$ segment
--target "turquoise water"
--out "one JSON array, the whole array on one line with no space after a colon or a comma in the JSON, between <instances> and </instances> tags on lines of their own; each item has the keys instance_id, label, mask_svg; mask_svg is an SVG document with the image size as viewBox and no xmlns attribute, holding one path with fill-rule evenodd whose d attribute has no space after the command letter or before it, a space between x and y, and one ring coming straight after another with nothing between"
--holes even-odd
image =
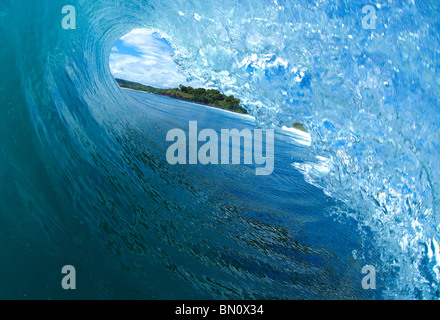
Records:
<instances>
[{"instance_id":1,"label":"turquoise water","mask_svg":"<svg viewBox=\"0 0 440 320\"><path fill-rule=\"evenodd\" d=\"M439 297L438 203L439 179L439 84L438 80L439 5L434 1L392 1L376 5L376 30L362 28L362 1L315 2L311 1L223 1L221 8L216 1L96 1L76 0L61 4L50 1L3 0L0 6L0 111L0 298L281 298L434 299ZM193 77L240 98L255 120L166 98L120 90L110 73L108 61L112 45L122 36L135 27L157 28L175 48L175 61ZM166 132L171 128L187 128L189 120L196 120L201 128L288 127L294 120L305 124L313 140L309 147L297 143L288 131L277 130L274 173L266 177L255 176L253 166L170 166L166 161ZM77 268L77 291L64 291L61 287L61 267L70 264ZM375 265L377 272L377 290L362 290L363 265ZM76 7L76 30L64 30L61 25L63 5Z\"/></svg>"},{"instance_id":2,"label":"turquoise water","mask_svg":"<svg viewBox=\"0 0 440 320\"><path fill-rule=\"evenodd\" d=\"M189 121L198 120L198 130L210 128L219 132L223 128L256 129L253 118L164 97L124 90L131 103L128 111L130 121L118 127L122 135L117 135L117 144L114 150L121 162L111 176L98 153L89 159L97 165L82 181L78 174L72 178L75 187L81 183L85 183L76 190L82 209L70 209L69 204L55 217L45 213L40 217L42 234L25 236L27 231L7 226L11 235L3 241L10 247L24 246L18 253L7 254L32 262L32 272L17 273L16 268L3 274L12 282L3 293L4 297L53 298L78 298L245 299L289 299L364 298L374 296L361 288L361 264L352 257L352 250L362 251L354 222L339 223L329 216L328 208L336 203L318 188L306 182L302 174L292 168L292 160L299 161L308 148L294 142L295 135L286 131L277 130L275 144L275 169L271 176L256 176L254 165L204 165L170 166L166 158L166 150L171 143L165 141L167 131L177 127L187 132ZM78 278L76 293L66 294L59 284L62 277L56 268L69 263L77 268ZM21 285L15 284L18 275L26 281ZM117 126L117 122L108 124L108 129ZM64 184L67 188L69 179L65 176ZM35 212L31 206L29 213Z\"/></svg>"}]
</instances>

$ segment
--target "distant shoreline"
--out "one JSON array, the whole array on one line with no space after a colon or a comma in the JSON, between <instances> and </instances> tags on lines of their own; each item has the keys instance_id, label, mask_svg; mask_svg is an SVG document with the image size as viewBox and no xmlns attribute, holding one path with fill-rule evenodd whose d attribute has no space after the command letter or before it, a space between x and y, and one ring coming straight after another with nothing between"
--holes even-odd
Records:
<instances>
[{"instance_id":1,"label":"distant shoreline","mask_svg":"<svg viewBox=\"0 0 440 320\"><path fill-rule=\"evenodd\" d=\"M231 95L227 96L214 89L207 90L203 88L199 88L195 89L191 87L186 87L182 85L178 88L170 89L160 89L138 83L120 79L115 79L118 84L121 88L137 91L149 93L189 102L237 114L249 116L251 117L246 110L240 106L240 100ZM303 125L295 121L290 127L290 129L301 131L308 134L308 132ZM207 103L203 101L209 101L209 100L218 103Z\"/></svg>"},{"instance_id":2,"label":"distant shoreline","mask_svg":"<svg viewBox=\"0 0 440 320\"><path fill-rule=\"evenodd\" d=\"M150 94L158 96L165 97L172 99L176 99L177 100L186 102L202 106L203 107L212 108L225 112L243 116L255 119L254 117L249 114L240 113L217 107L203 104L190 101L183 100L170 97L163 95L161 95L145 91L128 88L122 87L121 88L125 90L129 90L137 92L141 92Z\"/></svg>"},{"instance_id":3,"label":"distant shoreline","mask_svg":"<svg viewBox=\"0 0 440 320\"><path fill-rule=\"evenodd\" d=\"M248 114L247 110L240 106L240 100L231 95L227 96L214 89L209 89L199 88L195 89L191 87L187 87L182 85L178 88L168 89L161 89L143 85L139 83L129 81L120 79L115 79L119 86L123 88L155 94L193 103L232 112L239 114L246 115Z\"/></svg>"}]
</instances>

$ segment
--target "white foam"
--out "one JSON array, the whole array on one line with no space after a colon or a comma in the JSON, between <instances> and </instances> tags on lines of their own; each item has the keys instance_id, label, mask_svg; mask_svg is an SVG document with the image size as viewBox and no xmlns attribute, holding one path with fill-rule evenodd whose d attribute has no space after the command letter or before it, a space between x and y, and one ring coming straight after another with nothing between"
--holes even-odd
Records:
<instances>
[{"instance_id":1,"label":"white foam","mask_svg":"<svg viewBox=\"0 0 440 320\"><path fill-rule=\"evenodd\" d=\"M310 146L312 141L311 136L310 134L301 130L294 128L289 128L285 126L283 126L282 129L284 131L290 133L290 135L296 142L306 146Z\"/></svg>"}]
</instances>

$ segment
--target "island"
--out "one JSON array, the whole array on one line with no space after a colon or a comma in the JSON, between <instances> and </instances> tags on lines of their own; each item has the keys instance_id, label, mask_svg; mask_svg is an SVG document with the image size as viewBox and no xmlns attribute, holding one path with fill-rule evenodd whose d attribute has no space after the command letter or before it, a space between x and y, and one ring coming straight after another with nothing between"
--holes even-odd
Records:
<instances>
[{"instance_id":1,"label":"island","mask_svg":"<svg viewBox=\"0 0 440 320\"><path fill-rule=\"evenodd\" d=\"M116 81L120 87L165 96L177 99L213 107L242 114L248 114L247 110L240 106L240 100L231 95L227 96L215 89L196 88L180 85L179 88L165 89L161 89L122 79L116 78ZM291 125L291 127L307 133L307 131L302 124L296 122Z\"/></svg>"},{"instance_id":2,"label":"island","mask_svg":"<svg viewBox=\"0 0 440 320\"><path fill-rule=\"evenodd\" d=\"M301 123L295 122L291 125L291 129L292 128L308 133L308 132Z\"/></svg>"},{"instance_id":3,"label":"island","mask_svg":"<svg viewBox=\"0 0 440 320\"><path fill-rule=\"evenodd\" d=\"M240 100L231 95L227 96L215 89L196 88L180 85L179 88L163 89L156 88L138 83L120 79L115 79L119 86L130 89L147 92L160 95L204 105L218 108L242 114L248 114L247 110L240 106Z\"/></svg>"}]
</instances>

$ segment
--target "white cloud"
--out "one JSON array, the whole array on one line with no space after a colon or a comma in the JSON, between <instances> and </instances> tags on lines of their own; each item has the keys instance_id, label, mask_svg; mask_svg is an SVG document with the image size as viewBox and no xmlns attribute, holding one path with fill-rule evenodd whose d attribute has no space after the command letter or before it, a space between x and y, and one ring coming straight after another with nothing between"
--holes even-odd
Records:
<instances>
[{"instance_id":1,"label":"white cloud","mask_svg":"<svg viewBox=\"0 0 440 320\"><path fill-rule=\"evenodd\" d=\"M186 76L179 71L177 66L172 59L172 49L168 43L154 34L154 31L143 29L136 29L124 36L123 36L117 44L120 50L112 50L110 57L110 69L114 77L137 82L156 87L177 87L181 84L187 84ZM195 86L201 86L201 83L191 83Z\"/></svg>"}]
</instances>

